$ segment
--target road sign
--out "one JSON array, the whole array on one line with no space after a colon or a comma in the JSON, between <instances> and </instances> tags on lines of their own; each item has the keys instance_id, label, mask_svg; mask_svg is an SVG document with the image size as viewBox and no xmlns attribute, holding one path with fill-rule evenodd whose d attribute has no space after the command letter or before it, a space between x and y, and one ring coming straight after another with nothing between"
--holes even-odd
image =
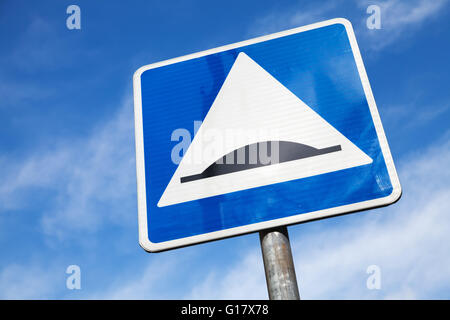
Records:
<instances>
[{"instance_id":1,"label":"road sign","mask_svg":"<svg viewBox=\"0 0 450 320\"><path fill-rule=\"evenodd\" d=\"M334 19L141 67L134 75L134 88L139 224L140 245L146 250L153 252L256 231L386 205L397 201L401 194L401 188L375 103L350 22L344 19Z\"/></svg>"}]
</instances>

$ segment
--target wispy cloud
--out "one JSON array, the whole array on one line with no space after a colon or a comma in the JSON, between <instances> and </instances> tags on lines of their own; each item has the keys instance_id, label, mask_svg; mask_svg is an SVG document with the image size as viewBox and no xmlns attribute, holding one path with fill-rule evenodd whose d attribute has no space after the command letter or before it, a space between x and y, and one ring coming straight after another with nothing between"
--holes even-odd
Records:
<instances>
[{"instance_id":1,"label":"wispy cloud","mask_svg":"<svg viewBox=\"0 0 450 320\"><path fill-rule=\"evenodd\" d=\"M401 131L410 132L410 130L419 128L427 125L443 116L450 112L450 105L446 104L434 105L429 105L422 103L422 107L418 107L414 109L408 108L403 105L396 105L384 108L382 113L386 123L393 127L397 128L397 131Z\"/></svg>"},{"instance_id":2,"label":"wispy cloud","mask_svg":"<svg viewBox=\"0 0 450 320\"><path fill-rule=\"evenodd\" d=\"M436 14L447 4L448 0L436 0L434 1L418 0L403 1L399 0L388 0L386 1L381 1L377 2L369 1L365 1L365 7L367 7L371 4L379 5L385 17L383 17L382 24L392 29L399 28L404 28L414 24L419 24L423 22L428 18Z\"/></svg>"},{"instance_id":3,"label":"wispy cloud","mask_svg":"<svg viewBox=\"0 0 450 320\"><path fill-rule=\"evenodd\" d=\"M330 15L338 4L334 1L327 1L318 6L317 4L304 6L297 6L293 11L291 7L289 11L283 10L279 10L273 11L264 16L261 17L255 21L250 25L248 33L249 37L252 37L280 31L290 28L297 27L327 19L328 18L334 18Z\"/></svg>"},{"instance_id":4,"label":"wispy cloud","mask_svg":"<svg viewBox=\"0 0 450 320\"><path fill-rule=\"evenodd\" d=\"M124 274L119 278L111 283L108 287L100 291L90 294L85 298L92 299L123 299L127 300L136 299L175 299L177 294L176 289L166 284L174 282L172 282L176 275L182 267L181 259L177 259L165 256L157 260L154 260L149 263L137 273L135 272ZM127 280L124 282L124 276Z\"/></svg>"},{"instance_id":5,"label":"wispy cloud","mask_svg":"<svg viewBox=\"0 0 450 320\"><path fill-rule=\"evenodd\" d=\"M88 293L84 298L91 299L225 299L231 297L238 299L267 299L267 291L265 286L264 271L260 250L256 247L256 251L249 252L245 251L236 251L235 262L225 266L217 263L208 255L208 262L206 268L200 261L206 258L199 250L180 251L154 255L150 261L136 271L131 267L127 270L122 271L110 285L95 292ZM210 266L214 266L214 271L205 271Z\"/></svg>"},{"instance_id":6,"label":"wispy cloud","mask_svg":"<svg viewBox=\"0 0 450 320\"><path fill-rule=\"evenodd\" d=\"M433 1L423 0L413 0L403 1L399 0L373 1L356 1L352 3L334 0L328 0L319 4L307 5L300 3L295 6L273 11L259 18L250 25L248 32L249 36L257 36L279 31L333 18L342 17L350 19L353 23L356 30L358 38L362 37L366 47L368 47L374 51L380 50L390 45L395 44L398 39L406 40L413 34L413 31L421 27L431 19L440 15L448 2L448 0L437 0ZM366 23L369 14L365 11L369 5L378 5L381 10L381 29L368 30Z\"/></svg>"},{"instance_id":7,"label":"wispy cloud","mask_svg":"<svg viewBox=\"0 0 450 320\"><path fill-rule=\"evenodd\" d=\"M80 53L83 53L82 57L88 57L93 55L97 52L95 48L90 48L90 50L84 50L79 46L74 45L74 41L64 23L60 19L56 19L41 15L32 15L28 20L26 25L23 29L16 30L14 41L8 42L9 48L0 57L0 63L6 67L25 74L62 70L74 57L80 58Z\"/></svg>"},{"instance_id":8,"label":"wispy cloud","mask_svg":"<svg viewBox=\"0 0 450 320\"><path fill-rule=\"evenodd\" d=\"M364 9L373 4L378 5L381 10L381 30L370 30L366 28L366 20L368 15L363 18L359 26L359 30L364 36L373 50L380 50L390 45L394 44L399 40L403 40L408 39L412 36L414 31L423 26L425 22L429 22L429 20L439 15L448 3L448 0L437 0L433 1L423 0L410 0L406 1L396 0L389 0L385 1L379 1L375 2L371 1L358 2L359 6Z\"/></svg>"},{"instance_id":9,"label":"wispy cloud","mask_svg":"<svg viewBox=\"0 0 450 320\"><path fill-rule=\"evenodd\" d=\"M28 266L13 264L0 269L0 299L48 299L55 296L54 291L58 286L57 284L58 278L54 275L59 273L54 270L44 269L37 265Z\"/></svg>"},{"instance_id":10,"label":"wispy cloud","mask_svg":"<svg viewBox=\"0 0 450 320\"><path fill-rule=\"evenodd\" d=\"M33 194L39 192L47 192L44 212L40 212L43 231L48 234L60 237L77 231L96 231L104 221L120 224L125 223L131 219L124 219L130 212L135 212L135 169L133 123L133 112L131 100L128 96L124 101L122 106L109 120L95 128L91 136L59 141L58 147L51 149L39 149L33 154L23 160L6 158L0 159L2 164L0 188L0 211L25 209L33 199Z\"/></svg>"},{"instance_id":11,"label":"wispy cloud","mask_svg":"<svg viewBox=\"0 0 450 320\"><path fill-rule=\"evenodd\" d=\"M249 253L241 258L227 270L220 270L207 274L203 281L192 288L191 292L183 298L190 299L266 299L268 298L264 274L264 269L261 254L259 248L255 248Z\"/></svg>"}]
</instances>

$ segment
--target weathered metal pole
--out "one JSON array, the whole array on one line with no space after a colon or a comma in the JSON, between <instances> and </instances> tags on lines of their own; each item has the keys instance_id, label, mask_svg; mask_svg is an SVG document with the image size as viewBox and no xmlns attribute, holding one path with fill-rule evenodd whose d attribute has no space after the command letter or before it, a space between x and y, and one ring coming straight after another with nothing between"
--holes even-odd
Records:
<instances>
[{"instance_id":1,"label":"weathered metal pole","mask_svg":"<svg viewBox=\"0 0 450 320\"><path fill-rule=\"evenodd\" d=\"M266 277L267 286L270 300L298 300L300 299L291 250L287 228L285 227L273 228L275 229L264 230L259 233Z\"/></svg>"}]
</instances>

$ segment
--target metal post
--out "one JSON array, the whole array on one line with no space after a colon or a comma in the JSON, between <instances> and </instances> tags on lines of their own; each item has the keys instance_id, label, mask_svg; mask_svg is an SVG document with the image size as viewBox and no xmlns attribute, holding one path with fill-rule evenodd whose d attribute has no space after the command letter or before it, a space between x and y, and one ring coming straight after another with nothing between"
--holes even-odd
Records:
<instances>
[{"instance_id":1,"label":"metal post","mask_svg":"<svg viewBox=\"0 0 450 320\"><path fill-rule=\"evenodd\" d=\"M273 228L275 229L264 230L259 233L264 264L268 291L270 300L298 300L300 299L291 250L287 228L285 227Z\"/></svg>"}]
</instances>

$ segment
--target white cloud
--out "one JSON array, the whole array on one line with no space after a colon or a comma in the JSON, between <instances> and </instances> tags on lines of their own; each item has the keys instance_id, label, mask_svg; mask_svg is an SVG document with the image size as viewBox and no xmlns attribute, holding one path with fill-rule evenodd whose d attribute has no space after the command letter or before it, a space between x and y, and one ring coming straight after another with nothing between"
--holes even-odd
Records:
<instances>
[{"instance_id":1,"label":"white cloud","mask_svg":"<svg viewBox=\"0 0 450 320\"><path fill-rule=\"evenodd\" d=\"M315 4L311 6L298 6L296 10L282 11L273 11L266 15L261 17L252 23L249 28L248 35L252 37L280 31L287 29L301 26L331 18L329 15L332 10L336 8L337 3L333 1L326 1L319 6Z\"/></svg>"},{"instance_id":2,"label":"white cloud","mask_svg":"<svg viewBox=\"0 0 450 320\"><path fill-rule=\"evenodd\" d=\"M376 2L370 1L359 2L361 9L365 9L370 5L374 4L379 6L381 10L381 30L370 30L366 28L366 20L370 15L366 15L361 21L360 30L365 39L373 50L380 50L390 45L396 44L398 39L407 39L413 35L423 24L439 14L448 2L448 0L436 0L432 1L426 0L410 0L406 1L394 0Z\"/></svg>"},{"instance_id":3,"label":"white cloud","mask_svg":"<svg viewBox=\"0 0 450 320\"><path fill-rule=\"evenodd\" d=\"M155 259L137 272L132 272L127 274L123 274L112 282L109 287L104 289L100 292L96 292L87 296L88 299L110 299L114 300L119 299L129 300L136 299L174 299L173 292L168 285L164 285L164 283L176 285L171 278L180 271L181 266L180 259L168 258L164 257L159 259ZM123 281L123 277L127 277L127 281Z\"/></svg>"},{"instance_id":4,"label":"white cloud","mask_svg":"<svg viewBox=\"0 0 450 320\"><path fill-rule=\"evenodd\" d=\"M35 265L31 266L26 266L15 264L13 264L0 269L0 299L49 299L57 286L55 274L57 274L56 270L43 269Z\"/></svg>"},{"instance_id":5,"label":"white cloud","mask_svg":"<svg viewBox=\"0 0 450 320\"><path fill-rule=\"evenodd\" d=\"M435 120L439 117L443 116L450 111L450 104L443 104L433 105L429 105L425 107L419 107L412 110L407 108L403 105L394 105L387 108L383 109L383 115L386 119L386 121L398 126L397 128L404 130L410 130L414 128L426 125Z\"/></svg>"},{"instance_id":6,"label":"white cloud","mask_svg":"<svg viewBox=\"0 0 450 320\"><path fill-rule=\"evenodd\" d=\"M412 24L422 23L426 19L435 14L447 3L447 0L437 0L433 1L421 0L404 1L396 0L389 0L387 1L379 2L379 5L386 15L386 19L382 23L392 28L402 28Z\"/></svg>"},{"instance_id":7,"label":"white cloud","mask_svg":"<svg viewBox=\"0 0 450 320\"><path fill-rule=\"evenodd\" d=\"M44 215L43 224L46 232L55 233L69 225L74 229L95 230L104 220L115 223L124 223L130 212L134 212L136 197L134 196L136 187L133 124L133 108L128 98L117 114L108 122L99 128L95 129L95 133L86 141L70 146L66 152L70 154L70 161L64 164L63 171L56 174L66 174L64 184L58 198L58 203L55 209Z\"/></svg>"},{"instance_id":8,"label":"white cloud","mask_svg":"<svg viewBox=\"0 0 450 320\"><path fill-rule=\"evenodd\" d=\"M241 259L227 270L220 270L207 274L203 282L192 288L192 291L184 298L189 299L266 299L268 298L264 274L264 269L262 259L259 248L255 248L252 252L245 256L241 256Z\"/></svg>"},{"instance_id":9,"label":"white cloud","mask_svg":"<svg viewBox=\"0 0 450 320\"><path fill-rule=\"evenodd\" d=\"M113 114L109 120L95 128L90 137L70 140L61 140L56 149L40 149L34 154L22 161L15 159L1 159L2 167L0 187L0 210L19 210L30 205L35 193L40 192L46 192L45 212L41 212L43 229L46 233L62 237L77 231L95 231L106 221L118 224L125 224L133 219L125 219L131 212L135 212L135 191L136 187L135 178L134 140L133 129L133 111L131 99L127 98L120 109Z\"/></svg>"},{"instance_id":10,"label":"white cloud","mask_svg":"<svg viewBox=\"0 0 450 320\"><path fill-rule=\"evenodd\" d=\"M9 48L3 52L0 58L0 63L17 71L26 73L45 72L52 70L64 68L76 54L84 53L86 57L96 53L95 48L83 53L83 49L73 45L73 38L68 35L70 31L65 28L65 22L58 19L54 19L48 15L44 16L35 15L24 21L26 27L15 30L15 40Z\"/></svg>"},{"instance_id":11,"label":"white cloud","mask_svg":"<svg viewBox=\"0 0 450 320\"><path fill-rule=\"evenodd\" d=\"M198 263L206 257L194 250L171 252L149 256L150 262L143 267L139 267L137 271L133 272L132 268L120 273L110 285L86 296L87 299L226 299L232 297L236 299L267 299L267 293L264 276L264 270L260 251L257 247L255 251L250 253L244 252L238 253L236 258L238 262L222 268L216 261L211 260L203 265ZM205 268L214 267L214 271L206 272Z\"/></svg>"},{"instance_id":12,"label":"white cloud","mask_svg":"<svg viewBox=\"0 0 450 320\"><path fill-rule=\"evenodd\" d=\"M358 40L363 40L365 46L375 51L380 50L390 45L397 44L396 40L403 39L408 39L419 28L431 19L439 15L443 10L448 2L448 0L437 0L433 1L425 0L413 0L359 1L355 1L355 3L333 0L323 1L320 5L307 5L299 4L294 7L286 7L282 10L274 10L267 14L252 22L248 32L249 36L258 36L325 20L340 17L348 18L352 22L357 34ZM366 26L366 22L370 15L365 11L369 5L378 5L381 10L381 30L369 30Z\"/></svg>"}]
</instances>

